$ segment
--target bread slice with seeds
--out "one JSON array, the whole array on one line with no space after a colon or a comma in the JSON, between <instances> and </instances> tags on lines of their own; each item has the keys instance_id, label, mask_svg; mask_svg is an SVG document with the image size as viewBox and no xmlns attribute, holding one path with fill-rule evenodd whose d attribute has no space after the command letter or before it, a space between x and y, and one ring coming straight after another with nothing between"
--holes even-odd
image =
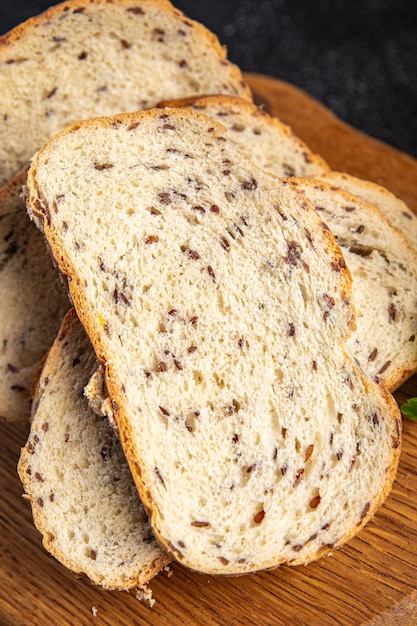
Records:
<instances>
[{"instance_id":1,"label":"bread slice with seeds","mask_svg":"<svg viewBox=\"0 0 417 626\"><path fill-rule=\"evenodd\" d=\"M417 253L409 244L403 233L398 229L372 204L360 201L357 197L325 182L312 179L290 178L291 182L310 199L335 236L353 277L353 300L356 310L357 329L347 342L349 351L368 375L385 384L390 391L394 391L417 370Z\"/></svg>"},{"instance_id":2,"label":"bread slice with seeds","mask_svg":"<svg viewBox=\"0 0 417 626\"><path fill-rule=\"evenodd\" d=\"M68 297L46 248L43 236L28 218L24 201L21 197L21 187L26 178L26 170L21 172L0 190L0 344L2 348L0 355L0 417L9 421L28 419L30 414L31 384L36 368L56 336L62 319L70 304Z\"/></svg>"},{"instance_id":3,"label":"bread slice with seeds","mask_svg":"<svg viewBox=\"0 0 417 626\"><path fill-rule=\"evenodd\" d=\"M165 0L68 0L25 22L0 39L0 185L11 178L53 134L78 119L148 108L162 99L209 93L229 93L251 99L250 90L243 80L240 70L229 62L216 36L201 25L191 20Z\"/></svg>"},{"instance_id":4,"label":"bread slice with seeds","mask_svg":"<svg viewBox=\"0 0 417 626\"><path fill-rule=\"evenodd\" d=\"M384 187L373 182L361 179L345 173L335 172L328 172L324 177L325 181L334 187L340 188L357 196L360 200L374 204L395 226L401 230L408 240L410 245L417 250L417 217L413 211L406 205L406 203Z\"/></svg>"},{"instance_id":5,"label":"bread slice with seeds","mask_svg":"<svg viewBox=\"0 0 417 626\"><path fill-rule=\"evenodd\" d=\"M35 156L28 177L28 204L30 213L42 226L57 263L67 276L73 303L102 364L122 445L156 536L163 546L183 564L206 573L240 574L288 563L297 565L319 558L355 535L376 511L390 490L399 457L401 421L398 407L385 389L366 377L344 349L354 321L351 303L351 279L339 247L311 203L289 185L257 168L227 139L225 127L189 109L153 110L78 123L55 137Z\"/></svg>"},{"instance_id":6,"label":"bread slice with seeds","mask_svg":"<svg viewBox=\"0 0 417 626\"><path fill-rule=\"evenodd\" d=\"M189 107L223 124L228 130L228 138L234 142L252 161L265 170L279 177L298 176L313 176L320 177L327 174L331 170L323 158L312 152L305 143L295 136L291 128L283 123L278 119L270 116L265 110L242 98L224 95L215 95L203 97L191 97L187 99L162 102L159 107Z\"/></svg>"},{"instance_id":7,"label":"bread slice with seeds","mask_svg":"<svg viewBox=\"0 0 417 626\"><path fill-rule=\"evenodd\" d=\"M0 39L0 184L4 183L29 161L35 151L57 131L72 121L94 115L144 108L164 98L215 91L242 95L250 100L251 96L238 68L227 61L225 52L214 35L202 26L190 20L165 0L69 0L24 23ZM24 205L19 195L26 174L22 173L0 191L0 215L4 236L2 240L2 271L0 275L0 293L2 318L0 370L3 374L0 386L0 416L8 420L27 418L29 410L30 381L37 363L52 343L69 303L61 290L39 233L28 222Z\"/></svg>"},{"instance_id":8,"label":"bread slice with seeds","mask_svg":"<svg viewBox=\"0 0 417 626\"><path fill-rule=\"evenodd\" d=\"M75 313L72 309L65 319L41 371L33 404L33 419L28 441L21 453L18 468L26 496L30 502L36 526L42 535L45 548L57 559L75 573L87 575L93 582L106 588L123 590L139 588L149 600L150 596L143 588L170 560L156 543L145 512L139 498L119 441L106 419L101 419L89 409L87 401L83 396L83 387L97 366L95 355Z\"/></svg>"},{"instance_id":9,"label":"bread slice with seeds","mask_svg":"<svg viewBox=\"0 0 417 626\"><path fill-rule=\"evenodd\" d=\"M322 217L336 236L352 274L354 301L358 313L357 330L349 341L349 349L368 375L384 382L393 391L417 370L417 365L417 300L417 256L407 243L404 234L394 227L386 216L392 218L413 236L413 225L417 220L402 202L382 187L344 174L332 172L321 158L315 155L282 124L251 103L235 97L224 96L193 97L179 102L161 103L161 107L180 105L189 107L219 121L228 128L228 137L258 166L278 176L284 176L290 171L294 184L305 193L322 212ZM312 177L321 170L320 178L327 182L321 185L316 179L311 182L305 176ZM354 193L377 203L377 206L355 197ZM343 186L352 190L352 193L342 191ZM300 171L304 172L302 180L299 176Z\"/></svg>"}]
</instances>

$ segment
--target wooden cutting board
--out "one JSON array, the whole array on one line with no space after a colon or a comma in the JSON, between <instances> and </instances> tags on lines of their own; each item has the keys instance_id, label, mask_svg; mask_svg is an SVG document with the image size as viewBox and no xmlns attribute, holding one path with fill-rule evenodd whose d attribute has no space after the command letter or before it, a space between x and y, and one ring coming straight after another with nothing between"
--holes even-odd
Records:
<instances>
[{"instance_id":1,"label":"wooden cutting board","mask_svg":"<svg viewBox=\"0 0 417 626\"><path fill-rule=\"evenodd\" d=\"M397 478L390 496L374 518L360 534L332 556L315 563L297 568L283 567L276 570L242 577L220 578L190 572L178 565L173 565L171 575L161 573L151 585L156 603L152 609L128 593L108 592L92 586L87 579L76 578L43 550L40 536L33 526L28 503L21 497L22 489L16 474L16 465L20 449L26 441L28 426L2 423L0 427L2 450L0 458L0 479L2 494L0 506L0 626L81 626L89 624L97 626L153 625L184 626L242 625L263 626L372 626L417 625L417 423L405 419L402 455ZM417 161L353 129L339 120L320 104L293 86L264 76L250 75L248 79L259 103L263 103L268 111L291 125L294 131L315 151L321 154L333 168L381 183L401 197L417 212ZM417 378L413 377L395 396L401 404L409 395L417 395Z\"/></svg>"}]
</instances>

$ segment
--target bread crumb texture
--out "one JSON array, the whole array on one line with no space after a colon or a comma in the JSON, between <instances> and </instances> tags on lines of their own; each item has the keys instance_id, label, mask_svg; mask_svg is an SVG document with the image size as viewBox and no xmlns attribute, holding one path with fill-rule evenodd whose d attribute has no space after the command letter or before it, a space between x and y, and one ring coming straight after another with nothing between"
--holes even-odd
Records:
<instances>
[{"instance_id":1,"label":"bread crumb texture","mask_svg":"<svg viewBox=\"0 0 417 626\"><path fill-rule=\"evenodd\" d=\"M20 195L22 186L26 176L26 171L22 171L6 185L0 189L0 317L1 321L0 340L0 418L10 421L29 420L32 379L36 369L58 333L60 323L70 305L66 291L62 284L58 273L46 248L43 236L28 218L25 205Z\"/></svg>"},{"instance_id":2,"label":"bread crumb texture","mask_svg":"<svg viewBox=\"0 0 417 626\"><path fill-rule=\"evenodd\" d=\"M325 182L312 179L291 178L291 183L311 200L324 221L328 224L342 250L344 257L353 277L353 291L352 298L356 311L357 328L346 344L350 353L369 376L384 383L392 392L417 370L417 252L409 244L404 234L373 204L360 200L355 196Z\"/></svg>"},{"instance_id":3,"label":"bread crumb texture","mask_svg":"<svg viewBox=\"0 0 417 626\"><path fill-rule=\"evenodd\" d=\"M350 352L368 375L382 382L392 391L414 373L417 367L417 348L415 340L417 329L417 251L411 250L406 238L416 232L417 220L402 202L382 187L347 175L329 171L327 164L296 137L289 128L252 103L240 98L222 95L190 98L180 101L164 102L161 106L188 106L227 126L228 137L247 156L261 168L277 176L284 176L309 198L333 233L342 250L353 279L353 301L357 314L357 332L350 338L348 346ZM319 175L320 181L311 179Z\"/></svg>"},{"instance_id":4,"label":"bread crumb texture","mask_svg":"<svg viewBox=\"0 0 417 626\"><path fill-rule=\"evenodd\" d=\"M102 419L89 409L87 401L83 395L83 388L97 365L93 350L74 312L70 311L47 358L40 376L34 400L32 425L28 441L21 454L18 469L26 493L31 503L35 525L42 534L45 548L56 558L74 572L85 574L95 583L109 589L140 589L168 563L168 558L156 543L144 509L141 504L119 440L106 419ZM143 591L143 597L151 598L151 593Z\"/></svg>"},{"instance_id":5,"label":"bread crumb texture","mask_svg":"<svg viewBox=\"0 0 417 626\"><path fill-rule=\"evenodd\" d=\"M297 137L289 127L276 118L270 116L263 108L259 107L243 98L226 95L197 97L160 103L160 107L177 107L182 106L189 107L223 124L228 130L227 136L234 143L259 167L277 176L283 177L302 176L326 176L330 169L326 162L318 155L313 153L306 144Z\"/></svg>"},{"instance_id":6,"label":"bread crumb texture","mask_svg":"<svg viewBox=\"0 0 417 626\"><path fill-rule=\"evenodd\" d=\"M290 185L253 166L226 137L225 127L192 110L168 108L76 124L52 140L35 157L28 178L30 211L43 219L45 233L60 269L70 275L70 290L75 307L106 370L106 380L121 440L156 536L173 556L192 568L209 573L245 573L286 563L303 564L324 555L358 532L388 494L395 472L400 446L400 415L392 398L364 376L343 347L354 326L350 275L332 234L311 203Z\"/></svg>"},{"instance_id":7,"label":"bread crumb texture","mask_svg":"<svg viewBox=\"0 0 417 626\"><path fill-rule=\"evenodd\" d=\"M75 120L148 108L163 99L205 93L227 93L251 98L250 91L237 67L228 61L225 50L214 35L203 26L189 19L166 0L69 0L24 23L0 39L0 174L0 182L5 182L29 161L35 151L55 133Z\"/></svg>"}]
</instances>

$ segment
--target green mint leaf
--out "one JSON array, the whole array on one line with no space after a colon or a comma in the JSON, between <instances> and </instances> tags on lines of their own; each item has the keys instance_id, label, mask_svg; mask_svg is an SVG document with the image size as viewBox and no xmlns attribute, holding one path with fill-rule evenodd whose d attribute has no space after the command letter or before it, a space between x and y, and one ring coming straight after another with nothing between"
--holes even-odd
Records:
<instances>
[{"instance_id":1,"label":"green mint leaf","mask_svg":"<svg viewBox=\"0 0 417 626\"><path fill-rule=\"evenodd\" d=\"M415 420L417 420L417 398L409 398L400 408L401 412L405 415L410 419Z\"/></svg>"}]
</instances>

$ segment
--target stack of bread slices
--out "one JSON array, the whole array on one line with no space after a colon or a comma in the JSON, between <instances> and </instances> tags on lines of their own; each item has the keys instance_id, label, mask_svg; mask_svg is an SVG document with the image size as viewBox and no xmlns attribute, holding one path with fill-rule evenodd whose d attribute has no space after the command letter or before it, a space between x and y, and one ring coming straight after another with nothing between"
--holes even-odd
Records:
<instances>
[{"instance_id":1,"label":"stack of bread slices","mask_svg":"<svg viewBox=\"0 0 417 626\"><path fill-rule=\"evenodd\" d=\"M287 564L305 564L327 554L357 534L389 495L401 449L401 415L391 393L417 370L417 219L400 200L380 186L333 171L283 124L256 106L239 69L228 61L215 36L163 0L68 0L15 29L0 41L0 90L8 95L0 102L0 207L3 248L0 287L3 296L0 413L9 420L31 418L30 432L19 461L18 471L46 549L73 572L85 574L95 583L111 589L133 589L150 600L149 581L173 559L192 569L211 574L243 574Z\"/></svg>"}]
</instances>

